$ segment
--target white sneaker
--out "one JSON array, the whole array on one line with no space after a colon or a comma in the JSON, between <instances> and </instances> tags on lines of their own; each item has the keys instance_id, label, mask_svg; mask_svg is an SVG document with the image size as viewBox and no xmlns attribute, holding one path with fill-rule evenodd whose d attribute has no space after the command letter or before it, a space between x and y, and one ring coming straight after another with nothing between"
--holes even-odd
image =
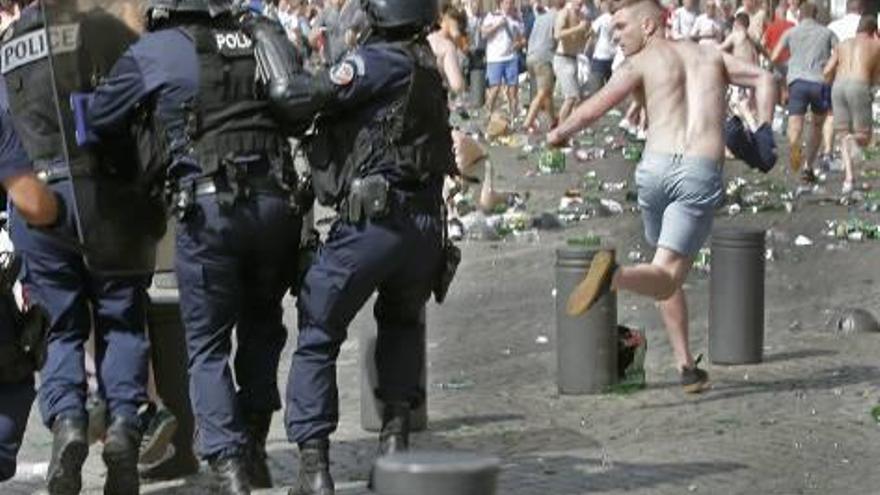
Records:
<instances>
[{"instance_id":1,"label":"white sneaker","mask_svg":"<svg viewBox=\"0 0 880 495\"><path fill-rule=\"evenodd\" d=\"M842 189L841 191L843 195L848 195L852 193L854 189L854 186L852 182L843 182Z\"/></svg>"},{"instance_id":2,"label":"white sneaker","mask_svg":"<svg viewBox=\"0 0 880 495\"><path fill-rule=\"evenodd\" d=\"M637 140L640 141L646 141L647 137L647 133L645 129L644 129L639 128L635 134Z\"/></svg>"}]
</instances>

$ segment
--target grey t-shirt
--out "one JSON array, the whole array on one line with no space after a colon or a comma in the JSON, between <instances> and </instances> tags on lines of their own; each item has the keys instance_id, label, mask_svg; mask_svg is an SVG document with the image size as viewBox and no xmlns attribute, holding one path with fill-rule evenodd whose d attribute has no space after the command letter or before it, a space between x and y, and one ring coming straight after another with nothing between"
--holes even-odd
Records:
<instances>
[{"instance_id":1,"label":"grey t-shirt","mask_svg":"<svg viewBox=\"0 0 880 495\"><path fill-rule=\"evenodd\" d=\"M555 50L555 42L553 34L557 10L553 9L548 9L547 11L539 15L535 20L528 42L527 60L531 62L552 62L553 54Z\"/></svg>"},{"instance_id":2,"label":"grey t-shirt","mask_svg":"<svg viewBox=\"0 0 880 495\"><path fill-rule=\"evenodd\" d=\"M801 23L787 32L784 36L782 41L784 46L790 50L791 56L788 65L788 72L787 79L788 85L797 80L824 83L823 68L832 55L832 50L838 43L836 35L829 29L811 19L803 19Z\"/></svg>"}]
</instances>

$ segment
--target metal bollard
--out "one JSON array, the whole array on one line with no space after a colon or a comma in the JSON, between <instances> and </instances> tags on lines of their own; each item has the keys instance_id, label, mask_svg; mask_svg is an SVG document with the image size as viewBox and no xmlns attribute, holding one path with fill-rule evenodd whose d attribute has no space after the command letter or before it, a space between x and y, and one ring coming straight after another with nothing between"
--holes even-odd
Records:
<instances>
[{"instance_id":1,"label":"metal bollard","mask_svg":"<svg viewBox=\"0 0 880 495\"><path fill-rule=\"evenodd\" d=\"M364 430L372 432L381 431L382 422L383 402L376 397L374 392L378 386L378 374L375 362L375 356L377 336L377 330L374 324L359 333L359 350L361 394L361 423ZM414 352L421 352L425 358L425 366L422 373L421 385L425 391L425 400L419 408L412 410L410 418L410 430L415 432L426 430L428 421L427 406L427 362L426 358L427 344L424 339L420 349L415 349Z\"/></svg>"},{"instance_id":2,"label":"metal bollard","mask_svg":"<svg viewBox=\"0 0 880 495\"><path fill-rule=\"evenodd\" d=\"M484 106L485 102L486 78L485 68L475 68L470 71L470 79L469 83L470 93L470 100L472 107L477 108Z\"/></svg>"},{"instance_id":3,"label":"metal bollard","mask_svg":"<svg viewBox=\"0 0 880 495\"><path fill-rule=\"evenodd\" d=\"M583 315L572 317L566 313L566 302L573 289L583 280L592 259L599 249L566 247L557 250L556 279L557 373L558 388L561 394L581 394L600 393L618 382L617 360L618 356L617 305L616 294L610 290L610 282L592 308Z\"/></svg>"},{"instance_id":4,"label":"metal bollard","mask_svg":"<svg viewBox=\"0 0 880 495\"><path fill-rule=\"evenodd\" d=\"M709 356L712 363L723 364L741 364L760 363L763 357L764 323L765 241L766 234L764 230L736 228L717 229L712 235L710 267Z\"/></svg>"},{"instance_id":5,"label":"metal bollard","mask_svg":"<svg viewBox=\"0 0 880 495\"><path fill-rule=\"evenodd\" d=\"M500 470L500 460L493 457L461 452L409 452L384 456L376 460L373 470L373 491L379 495L494 495L496 491L498 474Z\"/></svg>"}]
</instances>

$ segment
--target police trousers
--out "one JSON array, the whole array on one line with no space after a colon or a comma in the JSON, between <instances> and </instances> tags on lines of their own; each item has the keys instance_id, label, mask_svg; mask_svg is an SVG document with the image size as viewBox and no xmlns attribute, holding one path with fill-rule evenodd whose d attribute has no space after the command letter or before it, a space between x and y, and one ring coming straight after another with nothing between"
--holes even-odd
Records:
<instances>
[{"instance_id":1,"label":"police trousers","mask_svg":"<svg viewBox=\"0 0 880 495\"><path fill-rule=\"evenodd\" d=\"M293 213L286 198L280 195L254 194L248 199L240 199L233 205L221 207L214 195L198 196L193 209L177 228L175 261L180 293L181 314L186 333L191 400L197 425L197 451L203 457L209 459L241 455L246 445L246 435L243 419L249 414L271 413L281 407L277 381L278 363L288 334L282 320L282 299L292 283L297 266L302 219ZM234 328L237 346L234 362L235 381L229 365Z\"/></svg>"},{"instance_id":2,"label":"police trousers","mask_svg":"<svg viewBox=\"0 0 880 495\"><path fill-rule=\"evenodd\" d=\"M19 451L33 401L35 397L33 375L17 383L0 383L0 483L14 476L16 469L16 458ZM0 345L11 344L18 338L14 332L14 322L5 305L0 305Z\"/></svg>"},{"instance_id":3,"label":"police trousers","mask_svg":"<svg viewBox=\"0 0 880 495\"><path fill-rule=\"evenodd\" d=\"M87 392L84 346L93 330L95 335L95 359L99 392L105 400L111 417L122 417L134 421L139 407L147 402L147 378L149 346L145 331L147 294L150 276L104 276L93 273L87 268L82 255L69 241L78 238L72 189L67 181L60 181L49 186L64 198L68 213L50 233L28 227L23 219L13 211L11 235L15 248L23 254L24 265L22 283L32 299L46 310L50 321L46 362L40 373L39 403L44 422L49 428L57 417L73 417L86 418L85 404Z\"/></svg>"},{"instance_id":4,"label":"police trousers","mask_svg":"<svg viewBox=\"0 0 880 495\"><path fill-rule=\"evenodd\" d=\"M373 310L377 325L376 361L378 372L377 396L386 401L409 402L414 407L424 400L425 392L420 385L420 377L425 364L420 349L425 336L425 306L439 273L442 241L442 216L440 212L441 192L432 190L419 193L428 197L408 197L394 191L390 214L379 220L364 220L359 225L337 220L306 276L298 298L299 333L297 347L293 357L287 389L286 429L289 440L298 443L313 439L327 438L336 429L339 415L335 364L341 347L347 336L348 325L371 296L379 291ZM413 207L414 200L424 205L435 203L434 207Z\"/></svg>"}]
</instances>

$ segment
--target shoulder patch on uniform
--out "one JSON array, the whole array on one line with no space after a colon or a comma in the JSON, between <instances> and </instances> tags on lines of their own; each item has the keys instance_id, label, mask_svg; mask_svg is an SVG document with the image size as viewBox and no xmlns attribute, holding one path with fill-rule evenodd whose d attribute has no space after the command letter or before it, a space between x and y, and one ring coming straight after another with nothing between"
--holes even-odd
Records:
<instances>
[{"instance_id":1,"label":"shoulder patch on uniform","mask_svg":"<svg viewBox=\"0 0 880 495\"><path fill-rule=\"evenodd\" d=\"M337 64L329 70L330 81L339 86L346 86L352 83L357 72L357 68L355 64L348 59Z\"/></svg>"}]
</instances>

